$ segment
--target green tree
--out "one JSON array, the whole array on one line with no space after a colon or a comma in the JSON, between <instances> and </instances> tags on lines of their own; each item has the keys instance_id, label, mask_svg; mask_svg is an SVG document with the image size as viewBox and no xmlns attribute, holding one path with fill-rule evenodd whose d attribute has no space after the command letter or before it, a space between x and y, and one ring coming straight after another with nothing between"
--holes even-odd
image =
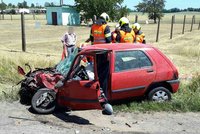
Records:
<instances>
[{"instance_id":1,"label":"green tree","mask_svg":"<svg viewBox=\"0 0 200 134\"><path fill-rule=\"evenodd\" d=\"M50 3L49 2L45 2L44 7L46 7L50 6Z\"/></svg>"},{"instance_id":2,"label":"green tree","mask_svg":"<svg viewBox=\"0 0 200 134\"><path fill-rule=\"evenodd\" d=\"M32 8L36 7L35 6L32 2L31 7Z\"/></svg>"},{"instance_id":3,"label":"green tree","mask_svg":"<svg viewBox=\"0 0 200 134\"><path fill-rule=\"evenodd\" d=\"M82 12L85 18L92 18L95 14L98 17L101 13L105 12L110 16L111 20L116 20L123 16L126 16L128 14L128 10L127 7L123 7L122 4L124 0L75 0L75 5L78 11Z\"/></svg>"},{"instance_id":4,"label":"green tree","mask_svg":"<svg viewBox=\"0 0 200 134\"><path fill-rule=\"evenodd\" d=\"M23 4L22 3L18 3L17 6L19 8L23 8Z\"/></svg>"},{"instance_id":5,"label":"green tree","mask_svg":"<svg viewBox=\"0 0 200 134\"><path fill-rule=\"evenodd\" d=\"M144 13L148 13L148 17L149 19L153 19L155 24L157 19L161 19L164 15L162 12L165 6L165 0L142 0L144 1L135 6L138 12L139 11L140 11Z\"/></svg>"},{"instance_id":6,"label":"green tree","mask_svg":"<svg viewBox=\"0 0 200 134\"><path fill-rule=\"evenodd\" d=\"M0 8L1 10L5 10L7 6L3 1L1 4L0 2Z\"/></svg>"},{"instance_id":7,"label":"green tree","mask_svg":"<svg viewBox=\"0 0 200 134\"><path fill-rule=\"evenodd\" d=\"M12 8L16 8L16 7L13 3Z\"/></svg>"},{"instance_id":8,"label":"green tree","mask_svg":"<svg viewBox=\"0 0 200 134\"><path fill-rule=\"evenodd\" d=\"M23 8L28 8L27 2L24 0L22 4L23 6Z\"/></svg>"},{"instance_id":9,"label":"green tree","mask_svg":"<svg viewBox=\"0 0 200 134\"><path fill-rule=\"evenodd\" d=\"M13 8L11 7L13 6L12 3L10 3L6 6L9 8Z\"/></svg>"}]
</instances>

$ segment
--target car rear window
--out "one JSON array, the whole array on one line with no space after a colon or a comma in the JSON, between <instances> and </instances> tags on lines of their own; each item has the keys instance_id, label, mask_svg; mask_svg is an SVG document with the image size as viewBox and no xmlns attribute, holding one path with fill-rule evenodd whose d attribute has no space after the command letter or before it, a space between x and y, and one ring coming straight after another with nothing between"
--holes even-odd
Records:
<instances>
[{"instance_id":1,"label":"car rear window","mask_svg":"<svg viewBox=\"0 0 200 134\"><path fill-rule=\"evenodd\" d=\"M152 63L148 57L143 51L137 50L132 50L130 51L117 51L115 54L115 72L119 72L121 71L133 69L147 67L152 66Z\"/></svg>"}]
</instances>

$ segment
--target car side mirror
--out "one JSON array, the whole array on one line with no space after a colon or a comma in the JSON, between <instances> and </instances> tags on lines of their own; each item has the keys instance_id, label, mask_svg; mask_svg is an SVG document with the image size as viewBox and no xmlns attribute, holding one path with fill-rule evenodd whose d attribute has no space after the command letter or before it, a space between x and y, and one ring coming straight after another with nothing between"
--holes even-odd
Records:
<instances>
[{"instance_id":1,"label":"car side mirror","mask_svg":"<svg viewBox=\"0 0 200 134\"><path fill-rule=\"evenodd\" d=\"M112 105L111 105L108 103L106 103L103 107L102 114L105 115L112 115L113 114L113 110Z\"/></svg>"}]
</instances>

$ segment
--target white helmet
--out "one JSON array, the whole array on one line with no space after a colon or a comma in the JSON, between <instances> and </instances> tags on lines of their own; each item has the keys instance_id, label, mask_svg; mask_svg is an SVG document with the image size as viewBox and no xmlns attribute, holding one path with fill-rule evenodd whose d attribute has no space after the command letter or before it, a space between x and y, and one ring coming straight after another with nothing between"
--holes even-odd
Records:
<instances>
[{"instance_id":1,"label":"white helmet","mask_svg":"<svg viewBox=\"0 0 200 134\"><path fill-rule=\"evenodd\" d=\"M102 18L103 18L107 23L110 19L108 14L104 12L105 13L103 13L99 16Z\"/></svg>"},{"instance_id":2,"label":"white helmet","mask_svg":"<svg viewBox=\"0 0 200 134\"><path fill-rule=\"evenodd\" d=\"M134 23L132 27L132 29L137 31L141 30L141 27L139 23Z\"/></svg>"},{"instance_id":3,"label":"white helmet","mask_svg":"<svg viewBox=\"0 0 200 134\"><path fill-rule=\"evenodd\" d=\"M125 24L129 24L129 22L128 18L124 17L122 17L121 19L120 17L119 24L121 26L123 26Z\"/></svg>"}]
</instances>

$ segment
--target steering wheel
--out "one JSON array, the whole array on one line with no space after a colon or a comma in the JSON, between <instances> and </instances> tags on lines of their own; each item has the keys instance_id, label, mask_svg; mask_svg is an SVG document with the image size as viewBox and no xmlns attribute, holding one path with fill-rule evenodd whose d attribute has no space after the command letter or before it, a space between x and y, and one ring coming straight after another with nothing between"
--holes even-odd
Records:
<instances>
[{"instance_id":1,"label":"steering wheel","mask_svg":"<svg viewBox=\"0 0 200 134\"><path fill-rule=\"evenodd\" d=\"M75 71L74 76L73 78L77 77L77 76L81 78L83 80L89 80L89 77L84 66L81 65L80 67L79 65Z\"/></svg>"}]
</instances>

